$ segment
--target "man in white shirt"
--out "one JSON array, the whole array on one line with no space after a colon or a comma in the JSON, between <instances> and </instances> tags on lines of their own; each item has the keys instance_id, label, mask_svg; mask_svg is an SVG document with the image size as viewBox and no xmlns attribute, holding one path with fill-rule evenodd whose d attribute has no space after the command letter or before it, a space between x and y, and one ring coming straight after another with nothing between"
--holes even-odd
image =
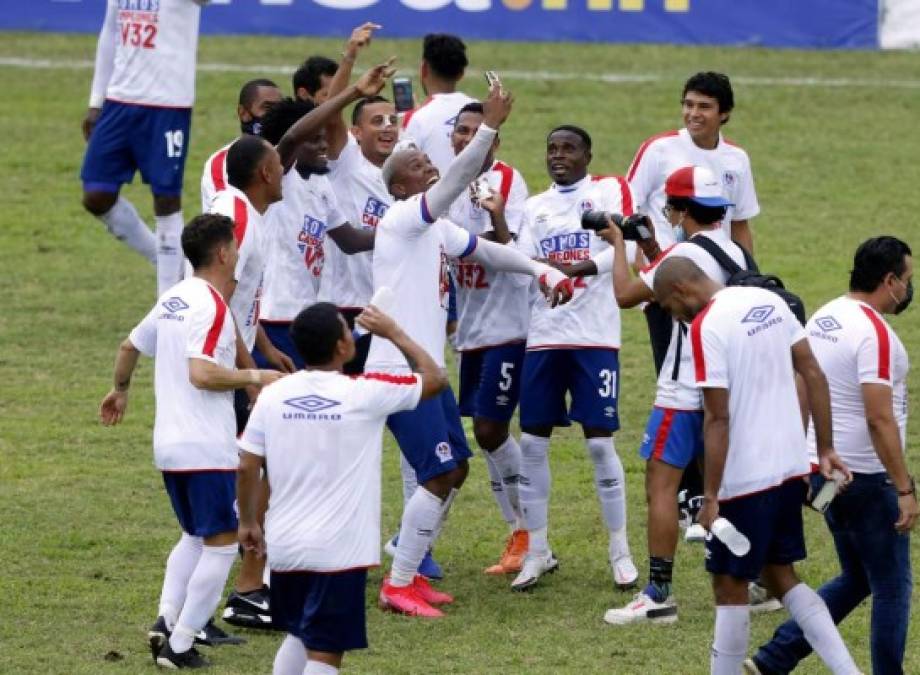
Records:
<instances>
[{"instance_id":1,"label":"man in white shirt","mask_svg":"<svg viewBox=\"0 0 920 675\"><path fill-rule=\"evenodd\" d=\"M510 112L511 96L494 87L484 105L483 123L466 148L459 154L442 177L426 155L414 147L394 153L382 167L382 177L396 200L378 226L374 260L374 289L389 288L395 297L393 315L443 368L449 258L468 258L490 269L520 273L537 278L554 304L571 298L571 282L564 274L541 262L533 261L514 249L475 236L441 217L480 172L499 128ZM437 617L443 614L431 604L451 602L452 597L414 582L420 562L437 537L452 502L468 472L469 451L453 394L448 390L412 411L391 415L387 422L408 462L415 471L419 485L405 507L391 572L381 588L380 601L385 608L416 616ZM404 373L408 367L404 358L390 343L374 338L368 355L367 372Z\"/></svg>"},{"instance_id":2,"label":"man in white shirt","mask_svg":"<svg viewBox=\"0 0 920 675\"><path fill-rule=\"evenodd\" d=\"M275 658L273 674L337 673L345 651L367 647L365 608L366 570L379 565L380 540L382 431L388 414L414 408L420 400L432 398L447 386L446 376L432 358L390 318L371 305L356 322L379 338L389 340L412 366L412 373L400 376L371 375L354 378L342 374L343 366L355 356L353 334L333 304L316 303L300 312L291 326L292 338L306 367L261 393L239 445L241 450L239 480L240 540L244 547L267 555L270 568L274 626L288 633ZM260 472L266 472L271 494L263 533L259 522Z\"/></svg>"},{"instance_id":3,"label":"man in white shirt","mask_svg":"<svg viewBox=\"0 0 920 675\"><path fill-rule=\"evenodd\" d=\"M750 549L742 555L734 553L716 536L707 541L706 569L711 573L716 606L716 616L710 668L713 675L737 675L741 670L750 637L749 582L759 577L804 629L808 641L835 675L859 673L822 599L796 576L793 563L806 557L801 509L810 467L795 380L796 373L803 379L814 424L821 473L829 478L835 468L848 476L849 472L832 446L830 397L827 382L809 346L804 329L781 297L767 289L754 287L726 287L706 274L690 259L676 255L660 263L655 274L654 291L658 302L675 318L691 324L690 337L695 380L703 395L705 460L704 501L698 517L700 524L712 533L715 520L736 530L734 540L745 536Z\"/></svg>"},{"instance_id":4,"label":"man in white shirt","mask_svg":"<svg viewBox=\"0 0 920 675\"><path fill-rule=\"evenodd\" d=\"M473 417L473 432L486 460L493 494L511 531L499 563L487 568L484 573L498 575L519 572L528 542L518 497L521 455L520 447L510 432L510 422L520 397L520 381L530 314L530 277L490 271L478 263L458 260L451 266L456 285L458 320L455 344L461 355L459 405L461 416ZM493 157L500 143L497 137L471 190L461 195L450 207L448 218L471 233L505 245L514 245L523 223L527 187L519 171ZM459 154L475 135L483 119L483 105L477 101L466 105L458 113L451 139L455 153Z\"/></svg>"},{"instance_id":5,"label":"man in white shirt","mask_svg":"<svg viewBox=\"0 0 920 675\"><path fill-rule=\"evenodd\" d=\"M521 434L522 463L519 496L529 535L529 548L521 571L511 584L514 590L524 590L537 584L541 576L554 571L559 565L548 544L548 505L550 488L549 447L553 429L576 421L582 426L587 452L594 466L595 485L609 538L608 556L616 585L625 588L633 586L639 576L630 556L626 527L625 475L611 435L618 429L620 318L610 278L612 256L607 255L607 265L597 277L576 279L573 302L555 309L536 303L532 307L521 389ZM633 213L631 192L624 177L588 175L592 139L584 129L564 124L547 135L545 157L547 171L554 182L549 189L528 199L519 247L525 254L562 267L597 258L610 246L593 232L582 228L581 216L590 209L628 215ZM571 405L567 407L567 394L571 394Z\"/></svg>"},{"instance_id":6,"label":"man in white shirt","mask_svg":"<svg viewBox=\"0 0 920 675\"><path fill-rule=\"evenodd\" d=\"M84 208L104 223L109 232L157 266L158 296L181 279L183 262L180 249L180 236L184 223L181 211L181 194L195 88L195 73L200 7L206 0L107 0L104 22L99 35L89 108L82 127L88 143L81 172ZM155 234L146 226L133 205L119 194L123 184L131 182L137 170L153 195Z\"/></svg>"},{"instance_id":7,"label":"man in white shirt","mask_svg":"<svg viewBox=\"0 0 920 675\"><path fill-rule=\"evenodd\" d=\"M208 663L192 645L215 611L237 550L236 539L237 520L233 507L238 456L235 450L235 431L231 390L251 384L265 385L281 376L277 371L234 370L236 333L233 318L223 298L231 287L238 254L231 221L223 216L205 215L194 218L182 233L183 250L195 274L168 290L119 348L114 370L114 386L100 404L100 419L105 426L117 425L125 415L131 378L141 354L156 358L154 379L156 407L153 444L155 465L160 471L183 534L168 558L156 622L148 634L155 663L170 668L200 667Z\"/></svg>"},{"instance_id":8,"label":"man in white shirt","mask_svg":"<svg viewBox=\"0 0 920 675\"><path fill-rule=\"evenodd\" d=\"M848 294L834 299L815 312L806 328L812 349L829 382L835 448L853 472L853 482L835 498L824 515L840 561L841 574L817 589L837 624L871 595L872 601L870 634L873 673L902 673L909 622L912 587L909 534L918 517L917 493L904 456L906 446L908 353L883 314L901 314L911 302L913 269L911 249L902 241L888 235L868 239L855 251ZM768 675L789 673L812 651L802 631L793 620L779 627L771 640L746 664L750 672ZM810 450L815 453L815 427L811 424L808 434Z\"/></svg>"}]
</instances>

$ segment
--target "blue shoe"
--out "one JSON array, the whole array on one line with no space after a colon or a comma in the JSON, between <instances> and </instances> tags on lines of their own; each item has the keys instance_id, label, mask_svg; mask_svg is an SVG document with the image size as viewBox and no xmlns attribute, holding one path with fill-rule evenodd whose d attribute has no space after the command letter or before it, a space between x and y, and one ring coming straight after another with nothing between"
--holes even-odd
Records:
<instances>
[{"instance_id":1,"label":"blue shoe","mask_svg":"<svg viewBox=\"0 0 920 675\"><path fill-rule=\"evenodd\" d=\"M443 579L443 571L439 564L433 558L430 549L425 555L418 568L418 572L420 575L430 579L438 580Z\"/></svg>"}]
</instances>

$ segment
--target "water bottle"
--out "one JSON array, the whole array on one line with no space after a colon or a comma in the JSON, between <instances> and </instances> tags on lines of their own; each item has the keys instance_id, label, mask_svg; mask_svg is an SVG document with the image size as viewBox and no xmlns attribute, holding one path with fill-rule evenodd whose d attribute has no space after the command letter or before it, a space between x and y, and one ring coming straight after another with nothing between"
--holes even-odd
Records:
<instances>
[{"instance_id":1,"label":"water bottle","mask_svg":"<svg viewBox=\"0 0 920 675\"><path fill-rule=\"evenodd\" d=\"M372 305L385 314L389 313L395 303L395 295L389 287L381 286L374 294L368 304ZM365 335L369 332L362 327L356 324L354 330L354 334L358 337Z\"/></svg>"},{"instance_id":2,"label":"water bottle","mask_svg":"<svg viewBox=\"0 0 920 675\"><path fill-rule=\"evenodd\" d=\"M738 531L732 523L723 517L719 517L713 523L710 529L710 533L722 542L734 556L743 557L749 552L751 547L750 542L744 534Z\"/></svg>"}]
</instances>

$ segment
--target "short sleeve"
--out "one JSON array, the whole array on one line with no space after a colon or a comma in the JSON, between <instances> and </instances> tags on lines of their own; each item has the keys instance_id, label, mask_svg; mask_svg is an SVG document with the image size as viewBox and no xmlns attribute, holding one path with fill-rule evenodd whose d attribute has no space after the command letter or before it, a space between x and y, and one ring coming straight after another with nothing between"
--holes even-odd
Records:
<instances>
[{"instance_id":1,"label":"short sleeve","mask_svg":"<svg viewBox=\"0 0 920 675\"><path fill-rule=\"evenodd\" d=\"M794 314L785 301L780 300L778 304L782 309L784 316L785 328L789 337L789 344L794 345L803 340L808 340L808 335L806 329L801 324L798 319Z\"/></svg>"},{"instance_id":2,"label":"short sleeve","mask_svg":"<svg viewBox=\"0 0 920 675\"><path fill-rule=\"evenodd\" d=\"M638 273L639 278L650 290L654 290L654 280L657 270L662 262L673 255L678 254L681 252L678 248L681 244L674 244L662 251L657 258L650 263L640 269Z\"/></svg>"},{"instance_id":3,"label":"short sleeve","mask_svg":"<svg viewBox=\"0 0 920 675\"><path fill-rule=\"evenodd\" d=\"M739 184L737 192L734 197L735 205L734 211L732 215L733 220L746 220L754 217L759 214L760 209L755 189L752 170L749 158L745 154L744 161L745 169L739 177Z\"/></svg>"},{"instance_id":4,"label":"short sleeve","mask_svg":"<svg viewBox=\"0 0 920 675\"><path fill-rule=\"evenodd\" d=\"M524 254L531 258L541 258L540 251L537 245L537 235L534 230L533 217L533 212L531 208L525 208L517 240L517 248Z\"/></svg>"},{"instance_id":5,"label":"short sleeve","mask_svg":"<svg viewBox=\"0 0 920 675\"><path fill-rule=\"evenodd\" d=\"M359 377L357 381L357 392L360 402L360 407L377 412L384 416L397 412L416 408L421 398L422 388L422 379L418 374L398 375L371 372Z\"/></svg>"},{"instance_id":6,"label":"short sleeve","mask_svg":"<svg viewBox=\"0 0 920 675\"><path fill-rule=\"evenodd\" d=\"M445 253L449 256L453 257L462 258L468 256L475 250L477 242L477 237L466 230L448 220L442 218L438 220L436 226L439 228Z\"/></svg>"},{"instance_id":7,"label":"short sleeve","mask_svg":"<svg viewBox=\"0 0 920 675\"><path fill-rule=\"evenodd\" d=\"M716 324L715 317L706 318L713 304L710 304L699 313L692 323L690 332L696 384L697 388L728 388L727 357L727 345Z\"/></svg>"},{"instance_id":8,"label":"short sleeve","mask_svg":"<svg viewBox=\"0 0 920 675\"><path fill-rule=\"evenodd\" d=\"M657 164L657 152L649 139L640 147L627 173L627 177L634 200L635 208L647 211L649 198L656 187L655 183Z\"/></svg>"},{"instance_id":9,"label":"short sleeve","mask_svg":"<svg viewBox=\"0 0 920 675\"><path fill-rule=\"evenodd\" d=\"M347 174L355 170L354 165L360 153L360 148L350 131L347 136L347 140L339 155L336 159L329 161L329 167L330 171L329 176L332 181L335 181L336 177Z\"/></svg>"},{"instance_id":10,"label":"short sleeve","mask_svg":"<svg viewBox=\"0 0 920 675\"><path fill-rule=\"evenodd\" d=\"M513 236L518 237L523 228L523 224L525 217L525 207L528 196L528 191L526 183L521 175L515 170L509 194L506 200L505 211L505 217L509 231Z\"/></svg>"},{"instance_id":11,"label":"short sleeve","mask_svg":"<svg viewBox=\"0 0 920 675\"><path fill-rule=\"evenodd\" d=\"M610 176L604 178L599 181L603 191L604 200L607 205L607 210L612 213L619 213L626 216L631 215L635 212L635 201L633 193L627 180L620 176Z\"/></svg>"},{"instance_id":12,"label":"short sleeve","mask_svg":"<svg viewBox=\"0 0 920 675\"><path fill-rule=\"evenodd\" d=\"M129 333L129 340L139 352L149 357L154 357L156 352L157 332L157 318L160 312L159 307L155 306L135 328Z\"/></svg>"},{"instance_id":13,"label":"short sleeve","mask_svg":"<svg viewBox=\"0 0 920 675\"><path fill-rule=\"evenodd\" d=\"M857 371L860 384L869 384L874 383L892 386L892 370L891 366L892 352L890 338L887 327L871 308L860 306L870 326L862 332L862 336L857 343L856 354Z\"/></svg>"},{"instance_id":14,"label":"short sleeve","mask_svg":"<svg viewBox=\"0 0 920 675\"><path fill-rule=\"evenodd\" d=\"M270 397L262 395L258 398L250 414L245 428L237 442L240 449L258 456L265 457L265 426L266 410L270 403Z\"/></svg>"},{"instance_id":15,"label":"short sleeve","mask_svg":"<svg viewBox=\"0 0 920 675\"><path fill-rule=\"evenodd\" d=\"M424 195L419 195L406 200L397 201L389 208L381 221L381 226L401 236L408 238L414 238L431 226L432 220L425 219L430 217L424 204Z\"/></svg>"},{"instance_id":16,"label":"short sleeve","mask_svg":"<svg viewBox=\"0 0 920 675\"><path fill-rule=\"evenodd\" d=\"M216 363L215 351L229 313L225 302L210 287L211 301L190 315L187 320L186 357L207 360Z\"/></svg>"}]
</instances>

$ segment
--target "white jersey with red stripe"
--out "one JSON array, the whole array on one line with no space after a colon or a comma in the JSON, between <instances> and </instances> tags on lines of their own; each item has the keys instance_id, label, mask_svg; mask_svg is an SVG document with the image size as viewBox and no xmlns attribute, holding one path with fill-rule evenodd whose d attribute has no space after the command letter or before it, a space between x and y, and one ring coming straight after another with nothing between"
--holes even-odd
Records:
<instances>
[{"instance_id":1,"label":"white jersey with red stripe","mask_svg":"<svg viewBox=\"0 0 920 675\"><path fill-rule=\"evenodd\" d=\"M380 168L365 158L354 138L349 134L348 142L337 159L330 162L329 176L344 218L355 227L375 229L393 200L383 181ZM336 304L339 308L363 308L369 301L373 292L373 252L369 251L348 255L342 252L334 242L327 240L325 248L325 263L319 291L319 300Z\"/></svg>"},{"instance_id":2,"label":"white jersey with red stripe","mask_svg":"<svg viewBox=\"0 0 920 675\"><path fill-rule=\"evenodd\" d=\"M809 474L810 467L791 357L791 346L807 338L805 331L782 298L768 290L755 287L727 287L718 291L691 324L690 333L697 387L726 389L728 393L729 423L728 451L718 498L724 500L747 495L777 486L791 478Z\"/></svg>"},{"instance_id":3,"label":"white jersey with red stripe","mask_svg":"<svg viewBox=\"0 0 920 675\"><path fill-rule=\"evenodd\" d=\"M200 188L201 193L202 213L208 213L217 194L228 186L226 166L226 157L229 149L236 139L221 148L210 156L205 163L202 174Z\"/></svg>"},{"instance_id":4,"label":"white jersey with red stripe","mask_svg":"<svg viewBox=\"0 0 920 675\"><path fill-rule=\"evenodd\" d=\"M868 427L861 386L865 384L880 384L891 388L894 417L898 425L902 447L906 449L906 430L908 413L907 392L908 356L904 345L881 314L865 303L843 296L831 301L815 312L808 322L806 328L812 350L827 379L831 398L834 448L851 470L860 473L881 473L886 471L876 452ZM809 451L813 462L817 461L814 427L810 423L808 434Z\"/></svg>"},{"instance_id":5,"label":"white jersey with red stripe","mask_svg":"<svg viewBox=\"0 0 920 675\"><path fill-rule=\"evenodd\" d=\"M531 257L567 265L591 259L610 247L592 231L581 228L581 216L585 211L597 210L628 215L633 214L632 197L627 182L623 177L589 176L572 185L562 186L554 184L546 191L527 200L524 223L519 240L519 249ZM602 348L619 348L621 339L620 314L613 292L610 272L601 275L576 279L575 295L569 303L552 308L546 302L533 302L527 344L527 349Z\"/></svg>"},{"instance_id":6,"label":"white jersey with red stripe","mask_svg":"<svg viewBox=\"0 0 920 675\"><path fill-rule=\"evenodd\" d=\"M381 483L382 432L388 414L415 408L421 397L422 379L414 374L397 377L376 374L351 378L336 372L303 370L265 387L257 400L238 446L243 450L265 458L270 497L264 523L269 567L275 571L302 571L335 572L379 565L380 559Z\"/></svg>"},{"instance_id":7,"label":"white jersey with red stripe","mask_svg":"<svg viewBox=\"0 0 920 675\"><path fill-rule=\"evenodd\" d=\"M388 311L397 322L442 368L445 364L444 358L449 286L449 258L469 255L476 247L477 237L444 218L432 219L425 204L424 195L420 194L393 204L378 225L374 253L374 290L387 286L395 296L394 306ZM365 372L409 370L406 359L390 341L376 337L372 339Z\"/></svg>"},{"instance_id":8,"label":"white jersey with red stripe","mask_svg":"<svg viewBox=\"0 0 920 675\"><path fill-rule=\"evenodd\" d=\"M453 149L450 139L458 113L466 104L477 100L461 92L435 94L430 97L417 108L407 113L403 120L403 137L411 138L438 169L441 174L445 172L456 155Z\"/></svg>"},{"instance_id":9,"label":"white jersey with red stripe","mask_svg":"<svg viewBox=\"0 0 920 675\"><path fill-rule=\"evenodd\" d=\"M681 322L673 321L671 340L657 382L655 405L662 408L682 410L702 410L702 395L695 382L693 359L688 334L689 327ZM716 243L743 269L747 268L744 254L740 247L714 231L700 231L687 241L676 244L664 250L657 259L639 271L639 278L649 289L653 291L655 274L662 261L675 256L690 259L710 278L724 285L729 275L708 252L691 240L696 237L707 237Z\"/></svg>"},{"instance_id":10,"label":"white jersey with red stripe","mask_svg":"<svg viewBox=\"0 0 920 675\"><path fill-rule=\"evenodd\" d=\"M746 220L754 217L760 212L749 157L745 151L720 135L716 148L710 150L701 148L695 144L686 129L667 132L651 137L641 145L629 169L627 177L634 194L636 210L649 216L654 223L657 242L664 248L675 242L673 228L661 212L666 202L664 189L667 178L676 170L691 165L706 167L721 181L723 193L735 205L728 208L720 230L725 238L730 238L730 230L726 232L732 220Z\"/></svg>"},{"instance_id":11,"label":"white jersey with red stripe","mask_svg":"<svg viewBox=\"0 0 920 675\"><path fill-rule=\"evenodd\" d=\"M316 301L324 264L324 249L327 232L340 226L346 222L340 211L331 183L326 176L312 174L305 181L294 167L285 174L282 180L283 200L269 206L264 216L266 227L266 268L260 312L261 321L291 322L301 310Z\"/></svg>"},{"instance_id":12,"label":"white jersey with red stripe","mask_svg":"<svg viewBox=\"0 0 920 675\"><path fill-rule=\"evenodd\" d=\"M195 74L201 2L194 0L107 0L104 23L100 34L90 105L97 108L103 97L125 103L163 107L189 108L193 105L195 94Z\"/></svg>"},{"instance_id":13,"label":"white jersey with red stripe","mask_svg":"<svg viewBox=\"0 0 920 675\"><path fill-rule=\"evenodd\" d=\"M456 289L458 324L456 335L456 346L461 351L474 350L524 340L527 334L530 317L529 301L532 278L521 274L489 271L477 262L453 260L452 268ZM486 180L493 191L501 195L505 202L505 218L511 236L516 239L519 235L524 218L526 201L528 196L526 183L519 172L503 162L495 161L490 169L479 176ZM464 193L452 204L447 218L476 236L493 231L489 213L475 204L468 193Z\"/></svg>"},{"instance_id":14,"label":"white jersey with red stripe","mask_svg":"<svg viewBox=\"0 0 920 675\"><path fill-rule=\"evenodd\" d=\"M230 369L234 367L236 352L236 334L232 316L219 292L202 278L189 277L166 291L146 316L130 333L129 340L139 352L154 358L155 416L153 439L155 466L164 471L236 470L238 463L235 434L236 429L232 391L211 391L194 387L189 380L189 359L202 359Z\"/></svg>"},{"instance_id":15,"label":"white jersey with red stripe","mask_svg":"<svg viewBox=\"0 0 920 675\"><path fill-rule=\"evenodd\" d=\"M229 184L224 190L218 193L211 206L210 212L230 217L234 222L234 232L239 252L239 258L234 275L237 285L230 300L229 305L247 350L252 353L255 341L260 311L260 300L266 263L265 248L266 227L263 218L252 205L244 193Z\"/></svg>"}]
</instances>

